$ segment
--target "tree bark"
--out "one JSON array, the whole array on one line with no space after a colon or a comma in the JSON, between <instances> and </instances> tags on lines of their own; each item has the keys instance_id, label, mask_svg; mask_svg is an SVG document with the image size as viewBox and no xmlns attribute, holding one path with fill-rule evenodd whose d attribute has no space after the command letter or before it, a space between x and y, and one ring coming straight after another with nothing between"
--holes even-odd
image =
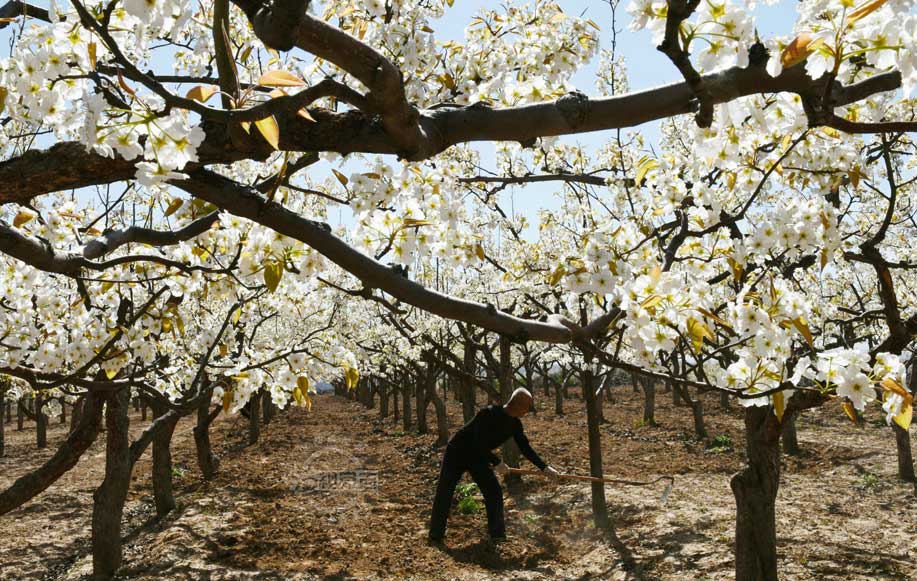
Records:
<instances>
[{"instance_id":1,"label":"tree bark","mask_svg":"<svg viewBox=\"0 0 917 581\"><path fill-rule=\"evenodd\" d=\"M257 443L260 437L261 431L261 406L260 406L262 395L261 389L251 395L249 401L248 445L253 445Z\"/></svg>"},{"instance_id":2,"label":"tree bark","mask_svg":"<svg viewBox=\"0 0 917 581\"><path fill-rule=\"evenodd\" d=\"M793 456L798 456L801 452L798 441L796 424L798 412L788 410L784 415L782 419L781 430L781 435L784 453Z\"/></svg>"},{"instance_id":3,"label":"tree bark","mask_svg":"<svg viewBox=\"0 0 917 581\"><path fill-rule=\"evenodd\" d=\"M0 386L0 459L6 454L6 426L3 420L3 412L6 408L6 385Z\"/></svg>"},{"instance_id":4,"label":"tree bark","mask_svg":"<svg viewBox=\"0 0 917 581\"><path fill-rule=\"evenodd\" d=\"M645 377L642 382L642 386L644 394L644 404L643 421L645 425L656 426L655 417L655 403L656 391L655 382Z\"/></svg>"},{"instance_id":5,"label":"tree bark","mask_svg":"<svg viewBox=\"0 0 917 581\"><path fill-rule=\"evenodd\" d=\"M915 475L910 436L908 431L893 423L892 428L895 434L897 450L898 472L898 477L902 480L908 482L913 482L917 481Z\"/></svg>"},{"instance_id":6,"label":"tree bark","mask_svg":"<svg viewBox=\"0 0 917 581\"><path fill-rule=\"evenodd\" d=\"M590 467L590 474L595 477L603 477L603 465L598 413L594 387L594 375L592 369L592 357L584 353L583 366L581 373L583 394L586 402L588 442ZM591 497L594 523L597 528L607 528L609 521L605 496L604 484L592 482L591 487Z\"/></svg>"},{"instance_id":7,"label":"tree bark","mask_svg":"<svg viewBox=\"0 0 917 581\"><path fill-rule=\"evenodd\" d=\"M427 374L422 372L417 374L414 384L415 388L416 426L417 434L425 434L429 432L427 417L427 410L429 402L428 397Z\"/></svg>"},{"instance_id":8,"label":"tree bark","mask_svg":"<svg viewBox=\"0 0 917 581\"><path fill-rule=\"evenodd\" d=\"M20 399L17 403L17 431L22 431L24 427L24 417L25 413L24 404Z\"/></svg>"},{"instance_id":9,"label":"tree bark","mask_svg":"<svg viewBox=\"0 0 917 581\"><path fill-rule=\"evenodd\" d=\"M408 378L404 375L402 382L402 424L404 432L408 432L412 424L411 407L410 393L411 387Z\"/></svg>"},{"instance_id":10,"label":"tree bark","mask_svg":"<svg viewBox=\"0 0 917 581\"><path fill-rule=\"evenodd\" d=\"M505 404L509 399L513 390L513 371L511 359L511 343L509 338L505 336L500 336L499 343L499 372L498 381L500 385L501 402ZM509 467L519 467L520 463L520 452L514 440L510 437L502 446L502 452L503 460ZM510 474L505 477L505 480L508 485L513 485L521 480L518 475Z\"/></svg>"},{"instance_id":11,"label":"tree bark","mask_svg":"<svg viewBox=\"0 0 917 581\"><path fill-rule=\"evenodd\" d=\"M401 409L399 406L399 396L398 398L399 391L398 387L394 384L390 385L392 401L393 417L393 421L396 425L399 422L401 413Z\"/></svg>"},{"instance_id":12,"label":"tree bark","mask_svg":"<svg viewBox=\"0 0 917 581\"><path fill-rule=\"evenodd\" d=\"M379 394L380 398L379 415L380 419L384 419L388 417L389 413L389 395L388 386L384 382L380 381L379 384Z\"/></svg>"},{"instance_id":13,"label":"tree bark","mask_svg":"<svg viewBox=\"0 0 917 581\"><path fill-rule=\"evenodd\" d=\"M123 389L107 396L105 419L107 432L105 478L94 494L94 500L92 520L92 547L93 579L112 579L121 564L122 552L121 525L123 510L130 482L131 466L129 435L129 392Z\"/></svg>"},{"instance_id":14,"label":"tree bark","mask_svg":"<svg viewBox=\"0 0 917 581\"><path fill-rule=\"evenodd\" d=\"M476 412L475 405L475 383L470 379L474 374L476 369L475 360L475 349L466 342L463 357L463 370L469 377L462 377L460 387L462 404L463 420L466 423L472 420Z\"/></svg>"},{"instance_id":15,"label":"tree bark","mask_svg":"<svg viewBox=\"0 0 917 581\"><path fill-rule=\"evenodd\" d=\"M49 487L62 475L75 466L81 456L95 440L99 431L101 420L103 397L90 392L87 396L78 426L52 456L39 468L21 477L0 494L0 516L20 506Z\"/></svg>"},{"instance_id":16,"label":"tree bark","mask_svg":"<svg viewBox=\"0 0 917 581\"><path fill-rule=\"evenodd\" d=\"M197 409L197 420L193 431L195 443L196 455L197 463L202 475L203 479L208 480L214 477L217 471L219 462L213 453L209 436L209 428L212 422L221 411L221 407L215 407L213 411L210 410L210 397L205 397Z\"/></svg>"},{"instance_id":17,"label":"tree bark","mask_svg":"<svg viewBox=\"0 0 917 581\"><path fill-rule=\"evenodd\" d=\"M86 396L81 396L74 402L71 413L70 426L70 434L74 431L79 424L85 399Z\"/></svg>"},{"instance_id":18,"label":"tree bark","mask_svg":"<svg viewBox=\"0 0 917 581\"><path fill-rule=\"evenodd\" d=\"M39 392L36 395L34 400L35 404L34 412L36 425L36 444L39 449L43 449L47 447L47 431L48 419L47 415L44 411L44 407L45 399L43 394Z\"/></svg>"},{"instance_id":19,"label":"tree bark","mask_svg":"<svg viewBox=\"0 0 917 581\"><path fill-rule=\"evenodd\" d=\"M154 436L152 444L152 480L156 510L159 517L164 516L173 510L176 505L173 492L173 467L170 446L175 427L179 418L175 416L164 423ZM168 408L160 402L153 400L151 406L155 417L160 418L169 412ZM142 402L141 406L146 406L146 402Z\"/></svg>"},{"instance_id":20,"label":"tree bark","mask_svg":"<svg viewBox=\"0 0 917 581\"><path fill-rule=\"evenodd\" d=\"M731 478L731 486L736 502L736 558L735 565L736 581L777 581L776 523L775 506L780 474L779 451L780 426L771 407L745 407L746 445L747 466Z\"/></svg>"},{"instance_id":21,"label":"tree bark","mask_svg":"<svg viewBox=\"0 0 917 581\"><path fill-rule=\"evenodd\" d=\"M269 425L275 414L277 409L269 393L265 392L262 396L261 400L262 414L262 422L264 426Z\"/></svg>"},{"instance_id":22,"label":"tree bark","mask_svg":"<svg viewBox=\"0 0 917 581\"><path fill-rule=\"evenodd\" d=\"M4 385L0 390L0 457L5 456L5 427L8 422L4 417L3 413L6 407L6 386Z\"/></svg>"},{"instance_id":23,"label":"tree bark","mask_svg":"<svg viewBox=\"0 0 917 581\"><path fill-rule=\"evenodd\" d=\"M555 415L560 416L564 416L563 402L564 398L564 394L566 390L567 382L565 378L562 382L555 382L555 394Z\"/></svg>"},{"instance_id":24,"label":"tree bark","mask_svg":"<svg viewBox=\"0 0 917 581\"><path fill-rule=\"evenodd\" d=\"M449 439L449 430L447 413L444 401L437 392L435 384L431 384L428 389L429 397L433 404L435 411L437 426L437 435L436 446L443 446L447 444Z\"/></svg>"}]
</instances>

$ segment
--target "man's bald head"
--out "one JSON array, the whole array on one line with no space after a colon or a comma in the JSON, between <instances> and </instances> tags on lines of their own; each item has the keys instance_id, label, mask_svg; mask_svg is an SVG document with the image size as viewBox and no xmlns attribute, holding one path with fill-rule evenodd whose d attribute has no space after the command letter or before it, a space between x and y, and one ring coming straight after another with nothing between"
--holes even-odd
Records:
<instances>
[{"instance_id":1,"label":"man's bald head","mask_svg":"<svg viewBox=\"0 0 917 581\"><path fill-rule=\"evenodd\" d=\"M527 414L531 407L533 402L533 396L526 388L517 388L512 394L505 406L506 412L513 417L520 418Z\"/></svg>"}]
</instances>

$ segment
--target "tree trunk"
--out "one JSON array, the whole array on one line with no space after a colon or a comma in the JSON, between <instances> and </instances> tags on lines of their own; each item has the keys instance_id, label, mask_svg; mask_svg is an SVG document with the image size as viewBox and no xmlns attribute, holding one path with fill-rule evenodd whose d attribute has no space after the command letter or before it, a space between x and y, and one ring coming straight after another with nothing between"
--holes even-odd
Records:
<instances>
[{"instance_id":1,"label":"tree trunk","mask_svg":"<svg viewBox=\"0 0 917 581\"><path fill-rule=\"evenodd\" d=\"M798 442L796 424L798 412L792 411L787 411L782 418L781 435L783 446L783 450L786 455L797 456L801 453Z\"/></svg>"},{"instance_id":2,"label":"tree trunk","mask_svg":"<svg viewBox=\"0 0 917 581\"><path fill-rule=\"evenodd\" d=\"M673 406L677 406L682 405L680 394L680 390L676 387L678 386L673 386L671 380L666 380L666 384L671 391L672 401Z\"/></svg>"},{"instance_id":3,"label":"tree trunk","mask_svg":"<svg viewBox=\"0 0 917 581\"><path fill-rule=\"evenodd\" d=\"M221 411L221 407L216 407L211 413L210 406L210 397L204 397L197 410L197 420L193 432L195 443L196 455L197 463L202 475L203 479L208 480L215 476L219 464L217 458L213 455L209 434L209 428L212 422Z\"/></svg>"},{"instance_id":4,"label":"tree trunk","mask_svg":"<svg viewBox=\"0 0 917 581\"><path fill-rule=\"evenodd\" d=\"M4 389L0 389L0 457L5 456L5 426L8 421L2 416L6 406L6 389L4 385Z\"/></svg>"},{"instance_id":5,"label":"tree trunk","mask_svg":"<svg viewBox=\"0 0 917 581\"><path fill-rule=\"evenodd\" d=\"M896 440L898 467L898 475L900 479L909 482L916 482L915 473L909 431L903 429L893 422L892 425ZM917 362L914 362L911 366L909 389L912 394L917 393Z\"/></svg>"},{"instance_id":6,"label":"tree trunk","mask_svg":"<svg viewBox=\"0 0 917 581\"><path fill-rule=\"evenodd\" d=\"M655 403L656 391L655 382L648 378L644 378L642 384L644 395L644 406L643 421L645 425L655 426Z\"/></svg>"},{"instance_id":7,"label":"tree trunk","mask_svg":"<svg viewBox=\"0 0 917 581\"><path fill-rule=\"evenodd\" d=\"M594 375L592 369L592 356L584 355L583 367L581 372L583 393L586 401L588 441L590 468L590 474L595 477L603 477L603 465L598 413L594 387ZM592 482L591 487L591 497L594 523L597 528L607 528L609 522L605 495L604 484Z\"/></svg>"},{"instance_id":8,"label":"tree trunk","mask_svg":"<svg viewBox=\"0 0 917 581\"><path fill-rule=\"evenodd\" d=\"M411 388L406 377L402 382L402 423L404 432L408 432L412 424L411 409L410 390Z\"/></svg>"},{"instance_id":9,"label":"tree trunk","mask_svg":"<svg viewBox=\"0 0 917 581\"><path fill-rule=\"evenodd\" d=\"M74 403L71 411L70 428L70 433L73 433L77 427L80 421L86 396L85 395L79 397Z\"/></svg>"},{"instance_id":10,"label":"tree trunk","mask_svg":"<svg viewBox=\"0 0 917 581\"><path fill-rule=\"evenodd\" d=\"M388 386L380 381L379 386L380 391L379 394L380 398L379 415L380 419L384 419L388 417L389 413L389 397Z\"/></svg>"},{"instance_id":11,"label":"tree trunk","mask_svg":"<svg viewBox=\"0 0 917 581\"><path fill-rule=\"evenodd\" d=\"M264 426L269 425L275 414L276 408L269 393L265 392L261 397L262 417L262 422Z\"/></svg>"},{"instance_id":12,"label":"tree trunk","mask_svg":"<svg viewBox=\"0 0 917 581\"><path fill-rule=\"evenodd\" d=\"M147 406L145 402L144 402L141 397L139 404L142 422L147 420ZM155 411L154 414L155 416Z\"/></svg>"},{"instance_id":13,"label":"tree trunk","mask_svg":"<svg viewBox=\"0 0 917 581\"><path fill-rule=\"evenodd\" d=\"M703 412L703 405L700 398L692 399L688 391L687 387L680 383L675 386L673 391L680 392L679 396L682 401L686 402L691 409L692 413L695 434L700 438L705 439L709 437L705 427Z\"/></svg>"},{"instance_id":14,"label":"tree trunk","mask_svg":"<svg viewBox=\"0 0 917 581\"><path fill-rule=\"evenodd\" d=\"M173 491L173 470L170 446L175 427L179 417L175 415L175 418L166 422L153 438L152 447L152 479L157 516L163 517L176 507ZM151 407L155 417L158 418L168 413L169 409L160 402L153 400ZM142 402L141 406L145 407L147 402Z\"/></svg>"},{"instance_id":15,"label":"tree trunk","mask_svg":"<svg viewBox=\"0 0 917 581\"><path fill-rule=\"evenodd\" d=\"M8 488L0 493L0 516L20 506L49 487L63 474L75 466L81 456L95 440L98 434L101 421L103 397L97 394L88 394L86 398L79 425L53 455L39 468L19 478Z\"/></svg>"},{"instance_id":16,"label":"tree trunk","mask_svg":"<svg viewBox=\"0 0 917 581\"><path fill-rule=\"evenodd\" d=\"M398 399L399 390L395 384L390 385L391 391L392 402L393 416L393 421L396 425L399 422L401 413L401 409L399 406L399 397Z\"/></svg>"},{"instance_id":17,"label":"tree trunk","mask_svg":"<svg viewBox=\"0 0 917 581\"><path fill-rule=\"evenodd\" d=\"M94 494L92 521L92 546L93 578L101 580L112 578L121 564L122 554L121 524L124 505L130 483L131 467L129 436L129 392L123 389L106 397L105 421L107 428L105 478Z\"/></svg>"},{"instance_id":18,"label":"tree trunk","mask_svg":"<svg viewBox=\"0 0 917 581\"><path fill-rule=\"evenodd\" d=\"M261 431L261 402L262 394L261 389L251 395L249 401L249 414L248 437L248 444L253 445L257 443L260 437Z\"/></svg>"},{"instance_id":19,"label":"tree trunk","mask_svg":"<svg viewBox=\"0 0 917 581\"><path fill-rule=\"evenodd\" d=\"M17 403L17 431L22 431L24 427L24 414L25 416L24 404L20 399Z\"/></svg>"},{"instance_id":20,"label":"tree trunk","mask_svg":"<svg viewBox=\"0 0 917 581\"><path fill-rule=\"evenodd\" d=\"M425 434L429 432L427 417L427 410L429 402L427 394L428 390L426 373L421 373L416 376L414 384L415 388L416 426L417 434Z\"/></svg>"},{"instance_id":21,"label":"tree trunk","mask_svg":"<svg viewBox=\"0 0 917 581\"><path fill-rule=\"evenodd\" d=\"M36 427L36 444L39 449L43 449L47 447L47 431L48 419L47 415L44 411L44 405L45 401L43 393L38 392L35 397L35 410L34 408Z\"/></svg>"},{"instance_id":22,"label":"tree trunk","mask_svg":"<svg viewBox=\"0 0 917 581\"><path fill-rule=\"evenodd\" d=\"M433 404L435 411L437 426L437 435L436 446L443 446L447 444L449 439L449 431L447 414L446 410L446 406L443 399L439 396L434 383L429 388L430 398Z\"/></svg>"},{"instance_id":23,"label":"tree trunk","mask_svg":"<svg viewBox=\"0 0 917 581\"><path fill-rule=\"evenodd\" d=\"M898 475L901 480L908 482L916 482L914 466L909 432L903 429L895 423L891 423L896 439L898 467Z\"/></svg>"},{"instance_id":24,"label":"tree trunk","mask_svg":"<svg viewBox=\"0 0 917 581\"><path fill-rule=\"evenodd\" d=\"M566 390L566 385L567 383L565 379L563 382L555 382L555 415L559 416L563 416L564 414L563 406L564 394Z\"/></svg>"},{"instance_id":25,"label":"tree trunk","mask_svg":"<svg viewBox=\"0 0 917 581\"><path fill-rule=\"evenodd\" d=\"M511 343L509 338L505 336L501 336L499 340L499 361L500 367L498 381L500 385L501 402L505 404L509 399L513 390L513 370L511 360ZM509 467L519 467L520 463L520 452L514 440L510 437L502 446L502 452L503 460ZM508 485L513 485L520 480L519 476L510 474L505 477L505 480Z\"/></svg>"},{"instance_id":26,"label":"tree trunk","mask_svg":"<svg viewBox=\"0 0 917 581\"><path fill-rule=\"evenodd\" d=\"M66 424L67 422L66 407L66 403L67 402L62 399L61 400L61 411L59 421L60 419L60 424Z\"/></svg>"},{"instance_id":27,"label":"tree trunk","mask_svg":"<svg viewBox=\"0 0 917 581\"><path fill-rule=\"evenodd\" d=\"M729 394L724 391L720 393L720 406L722 410L730 410L730 401Z\"/></svg>"},{"instance_id":28,"label":"tree trunk","mask_svg":"<svg viewBox=\"0 0 917 581\"><path fill-rule=\"evenodd\" d=\"M751 406L745 409L746 443L747 466L731 478L731 487L735 497L737 510L736 515L735 575L736 581L777 581L776 524L775 503L778 490L780 473L779 452L780 425L770 406L764 407Z\"/></svg>"},{"instance_id":29,"label":"tree trunk","mask_svg":"<svg viewBox=\"0 0 917 581\"><path fill-rule=\"evenodd\" d=\"M475 407L475 383L468 377L463 376L461 382L459 389L461 393L463 418L465 423L469 422L474 416L476 411ZM464 352L463 363L463 371L471 376L475 374L475 349L466 344Z\"/></svg>"}]
</instances>

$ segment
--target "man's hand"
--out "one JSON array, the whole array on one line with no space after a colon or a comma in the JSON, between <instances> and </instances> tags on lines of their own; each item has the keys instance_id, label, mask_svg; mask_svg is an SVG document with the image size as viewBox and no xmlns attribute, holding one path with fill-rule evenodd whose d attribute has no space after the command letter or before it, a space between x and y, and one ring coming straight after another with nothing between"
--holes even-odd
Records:
<instances>
[{"instance_id":1,"label":"man's hand","mask_svg":"<svg viewBox=\"0 0 917 581\"><path fill-rule=\"evenodd\" d=\"M509 473L509 469L507 465L503 462L500 462L494 469L496 473L502 476L504 476Z\"/></svg>"},{"instance_id":2,"label":"man's hand","mask_svg":"<svg viewBox=\"0 0 917 581\"><path fill-rule=\"evenodd\" d=\"M543 472L545 474L555 481L559 479L560 473L556 469L551 466L546 466Z\"/></svg>"}]
</instances>

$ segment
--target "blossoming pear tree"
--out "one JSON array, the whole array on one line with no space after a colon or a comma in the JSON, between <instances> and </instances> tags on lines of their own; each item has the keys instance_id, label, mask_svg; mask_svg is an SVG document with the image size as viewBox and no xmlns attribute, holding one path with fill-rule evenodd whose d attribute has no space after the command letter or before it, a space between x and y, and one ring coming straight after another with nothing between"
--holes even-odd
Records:
<instances>
[{"instance_id":1,"label":"blossoming pear tree","mask_svg":"<svg viewBox=\"0 0 917 581\"><path fill-rule=\"evenodd\" d=\"M0 495L6 511L47 487L95 437L106 405L108 469L94 516L96 574L110 577L120 562L118 523L134 454L182 415L197 410L202 443L215 410L238 411L264 393L275 403L309 405L308 389L318 378L341 373L352 386L364 362L381 377L397 353L414 374L429 373L432 352L455 374L469 349L492 355L506 388L512 373L513 342L568 345L580 358L590 399L595 364L732 395L745 405L749 466L731 480L737 503L736 572L738 579L776 579L776 501L780 424L802 409L837 399L853 419L870 403L881 403L900 437L909 428L913 401L904 365L915 338L914 88L917 77L917 18L910 0L822 1L803 3L782 37L758 38L752 2L634 1L628 6L632 30L647 29L681 81L632 92L621 56L602 48L607 23L572 16L550 0L483 10L469 23L463 41L440 40L436 28L452 1L220 0L192 4L179 0L50 3L46 7L15 0L0 7L12 50L0 64L0 181L0 250L3 254L0 372L13 378L17 391L86 398L82 420L63 457ZM561 211L539 213L536 224L507 207L509 191L537 182L556 182ZM156 401L157 420L133 445L127 441L127 399L131 393ZM595 97L574 88L572 75L599 58ZM335 231L326 224L331 211L347 206L355 227ZM602 131L604 146L589 149L560 137ZM632 127L660 120L662 139L654 145ZM599 450L595 402L588 401L591 457ZM484 168L480 142L496 143L494 167ZM391 345L370 317L401 328ZM462 355L446 339L463 337Z\"/></svg>"}]
</instances>

